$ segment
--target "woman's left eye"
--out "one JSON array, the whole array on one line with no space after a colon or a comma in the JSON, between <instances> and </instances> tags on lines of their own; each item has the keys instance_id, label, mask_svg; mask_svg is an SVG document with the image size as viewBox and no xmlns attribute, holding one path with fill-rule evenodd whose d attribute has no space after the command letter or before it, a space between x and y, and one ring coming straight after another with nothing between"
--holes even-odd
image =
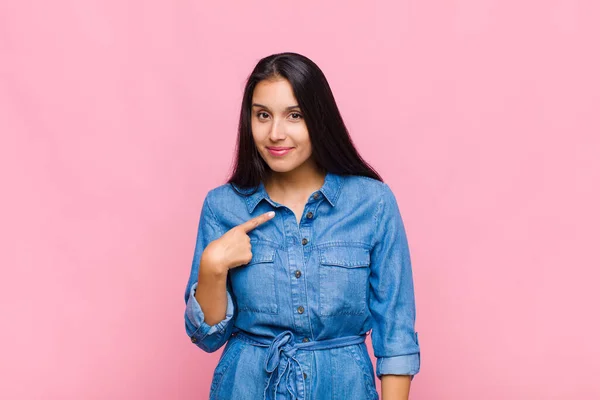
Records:
<instances>
[{"instance_id":1,"label":"woman's left eye","mask_svg":"<svg viewBox=\"0 0 600 400\"><path fill-rule=\"evenodd\" d=\"M295 119L301 119L303 116L299 113L291 113L293 114L289 114L293 116L294 115L299 116L296 118L292 118Z\"/></svg>"}]
</instances>

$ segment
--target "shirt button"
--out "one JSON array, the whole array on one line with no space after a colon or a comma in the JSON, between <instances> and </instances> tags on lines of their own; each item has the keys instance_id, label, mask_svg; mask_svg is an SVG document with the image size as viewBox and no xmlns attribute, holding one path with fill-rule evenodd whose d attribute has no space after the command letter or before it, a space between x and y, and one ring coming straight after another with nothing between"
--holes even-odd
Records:
<instances>
[{"instance_id":1,"label":"shirt button","mask_svg":"<svg viewBox=\"0 0 600 400\"><path fill-rule=\"evenodd\" d=\"M313 218L313 214L312 212L308 212L306 215L306 216L308 219L312 219Z\"/></svg>"},{"instance_id":2,"label":"shirt button","mask_svg":"<svg viewBox=\"0 0 600 400\"><path fill-rule=\"evenodd\" d=\"M296 270L295 272L295 276L296 278L300 278L302 274L300 270Z\"/></svg>"},{"instance_id":3,"label":"shirt button","mask_svg":"<svg viewBox=\"0 0 600 400\"><path fill-rule=\"evenodd\" d=\"M302 342L309 342L309 338L306 337L302 339Z\"/></svg>"},{"instance_id":4,"label":"shirt button","mask_svg":"<svg viewBox=\"0 0 600 400\"><path fill-rule=\"evenodd\" d=\"M302 245L306 245L308 243L308 239L304 238L302 240Z\"/></svg>"},{"instance_id":5,"label":"shirt button","mask_svg":"<svg viewBox=\"0 0 600 400\"><path fill-rule=\"evenodd\" d=\"M307 378L307 374L303 372L303 376L305 380Z\"/></svg>"},{"instance_id":6,"label":"shirt button","mask_svg":"<svg viewBox=\"0 0 600 400\"><path fill-rule=\"evenodd\" d=\"M196 337L192 337L191 340L192 343L196 343L197 341Z\"/></svg>"},{"instance_id":7,"label":"shirt button","mask_svg":"<svg viewBox=\"0 0 600 400\"><path fill-rule=\"evenodd\" d=\"M300 315L301 314L304 312L304 308L303 306L299 306L297 309L297 311Z\"/></svg>"},{"instance_id":8,"label":"shirt button","mask_svg":"<svg viewBox=\"0 0 600 400\"><path fill-rule=\"evenodd\" d=\"M319 198L319 195L320 194L316 193L312 196L314 200L315 198L315 200Z\"/></svg>"}]
</instances>

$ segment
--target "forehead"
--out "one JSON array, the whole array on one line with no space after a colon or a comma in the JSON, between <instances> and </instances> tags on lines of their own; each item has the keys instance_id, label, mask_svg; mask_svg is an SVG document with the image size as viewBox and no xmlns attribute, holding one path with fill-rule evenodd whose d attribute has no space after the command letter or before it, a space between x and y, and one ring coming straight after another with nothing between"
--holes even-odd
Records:
<instances>
[{"instance_id":1,"label":"forehead","mask_svg":"<svg viewBox=\"0 0 600 400\"><path fill-rule=\"evenodd\" d=\"M256 86L254 90L252 99L253 103L259 103L267 106L280 107L286 107L292 105L297 104L292 88L289 82L285 79L281 79L272 80L274 79L260 81Z\"/></svg>"}]
</instances>

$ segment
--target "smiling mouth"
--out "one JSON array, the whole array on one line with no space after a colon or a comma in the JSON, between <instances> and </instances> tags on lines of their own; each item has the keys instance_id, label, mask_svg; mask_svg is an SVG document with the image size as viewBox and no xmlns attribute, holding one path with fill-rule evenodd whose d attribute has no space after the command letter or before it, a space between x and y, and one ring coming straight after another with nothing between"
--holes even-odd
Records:
<instances>
[{"instance_id":1,"label":"smiling mouth","mask_svg":"<svg viewBox=\"0 0 600 400\"><path fill-rule=\"evenodd\" d=\"M267 147L267 149L271 155L278 156L282 156L288 153L294 149L293 147L281 148L279 148Z\"/></svg>"}]
</instances>

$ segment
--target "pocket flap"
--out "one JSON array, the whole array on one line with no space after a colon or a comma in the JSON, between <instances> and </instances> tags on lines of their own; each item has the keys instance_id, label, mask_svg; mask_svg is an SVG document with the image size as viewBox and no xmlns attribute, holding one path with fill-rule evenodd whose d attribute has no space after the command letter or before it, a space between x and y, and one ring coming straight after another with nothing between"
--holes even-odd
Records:
<instances>
[{"instance_id":1,"label":"pocket flap","mask_svg":"<svg viewBox=\"0 0 600 400\"><path fill-rule=\"evenodd\" d=\"M368 249L360 247L342 246L334 246L320 249L320 263L324 265L331 265L349 268L362 267L366 267L370 265L370 254Z\"/></svg>"},{"instance_id":2,"label":"pocket flap","mask_svg":"<svg viewBox=\"0 0 600 400\"><path fill-rule=\"evenodd\" d=\"M274 262L275 256L275 248L262 244L252 243L251 246L252 257L251 261L247 265L259 263Z\"/></svg>"}]
</instances>

